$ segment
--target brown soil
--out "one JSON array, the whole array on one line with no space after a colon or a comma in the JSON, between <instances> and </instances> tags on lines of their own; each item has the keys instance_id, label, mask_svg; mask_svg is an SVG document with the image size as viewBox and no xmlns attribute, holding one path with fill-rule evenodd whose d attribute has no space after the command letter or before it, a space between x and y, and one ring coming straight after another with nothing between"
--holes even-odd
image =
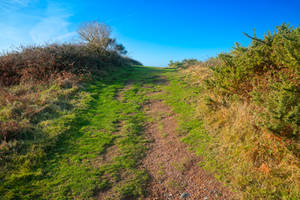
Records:
<instances>
[{"instance_id":1,"label":"brown soil","mask_svg":"<svg viewBox=\"0 0 300 200\"><path fill-rule=\"evenodd\" d=\"M212 175L202 169L198 164L202 159L186 149L188 147L180 141L180 136L176 132L177 125L174 114L172 112L162 101L156 100L152 100L145 108L146 113L152 117L154 122L148 124L146 128L146 133L148 138L153 141L150 145L150 149L142 165L148 172L151 178L147 192L147 196L146 200L165 200L170 199L174 200L179 199L184 199L180 197L183 193L188 193L189 197L185 199L200 200L198 199L233 199L232 193L218 182Z\"/></svg>"},{"instance_id":2,"label":"brown soil","mask_svg":"<svg viewBox=\"0 0 300 200\"><path fill-rule=\"evenodd\" d=\"M233 199L233 193L227 188L221 185L212 175L205 171L199 166L199 162L202 161L200 157L189 151L187 145L180 141L180 136L176 133L177 123L175 117L176 117L169 107L159 100L150 100L149 104L146 105L144 109L147 115L151 117L153 122L147 124L145 131L146 137L151 141L147 155L142 162L141 167L145 169L150 175L150 181L148 185L147 192L145 200L175 200L184 199L179 196L185 193L189 195L185 200L198 200L202 199L206 200L217 199ZM99 163L107 162L111 162L114 157L120 153L118 148L114 146L107 148L107 154L99 160ZM110 190L100 192L97 196L97 200L110 198L114 199L114 192ZM120 91L116 97L121 102L123 99L123 92L130 88L132 84L130 84ZM158 95L162 91L157 91L147 95L151 97ZM116 134L121 134L121 130L123 125L121 122L120 129ZM123 184L119 182L118 184Z\"/></svg>"}]
</instances>

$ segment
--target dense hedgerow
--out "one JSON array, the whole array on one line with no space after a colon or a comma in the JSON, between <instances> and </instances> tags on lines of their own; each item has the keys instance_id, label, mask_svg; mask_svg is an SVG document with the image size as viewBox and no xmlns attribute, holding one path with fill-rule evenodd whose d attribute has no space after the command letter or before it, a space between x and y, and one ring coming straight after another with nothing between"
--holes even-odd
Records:
<instances>
[{"instance_id":1,"label":"dense hedgerow","mask_svg":"<svg viewBox=\"0 0 300 200\"><path fill-rule=\"evenodd\" d=\"M255 34L254 37L248 36L252 39L252 43L248 47L244 47L236 43L234 49L229 53L224 53L219 55L218 58L222 63L212 68L214 75L214 79L212 82L213 86L221 88L226 92L233 93L245 93L250 91L255 84L255 75L263 76L269 72L271 77L283 71L283 72L292 76L299 74L300 66L300 28L292 28L285 24L282 25L277 27L273 34L269 32L265 35L263 39L258 39Z\"/></svg>"},{"instance_id":2,"label":"dense hedgerow","mask_svg":"<svg viewBox=\"0 0 300 200\"><path fill-rule=\"evenodd\" d=\"M206 129L211 140L207 144L205 155L207 168L212 170L224 181L242 193L244 199L299 199L300 171L299 167L300 151L300 61L300 27L294 28L284 24L277 27L273 33L268 32L261 40L256 35L252 37L245 33L252 41L248 47L243 47L237 43L230 53L223 53L205 62L200 61L187 66L186 62L176 64L186 76L186 80L196 87L200 87L201 91L198 98L197 111L200 119L204 121ZM203 141L199 141L199 150L201 148Z\"/></svg>"},{"instance_id":3,"label":"dense hedgerow","mask_svg":"<svg viewBox=\"0 0 300 200\"><path fill-rule=\"evenodd\" d=\"M64 72L71 73L78 75L91 73L96 74L108 67L113 66L123 66L123 57L112 51L102 55L95 51L90 49L87 45L77 44L65 44L61 45L55 44L44 46L44 47L39 46L35 47L25 47L18 51L8 53L0 57L0 85L7 86L14 85L29 81L35 82L38 81L46 81L50 79L54 79Z\"/></svg>"},{"instance_id":4,"label":"dense hedgerow","mask_svg":"<svg viewBox=\"0 0 300 200\"><path fill-rule=\"evenodd\" d=\"M269 32L261 39L249 36L253 42L247 47L243 47L237 43L233 50L229 53L220 54L218 58L222 63L211 68L213 72L213 77L208 80L208 85L212 88L218 88L220 93L231 95L236 94L243 98L250 99L263 109L260 111L261 117L259 124L268 128L278 134L288 136L299 136L300 116L300 87L299 83L300 63L300 27L294 28L284 24L277 27L273 34Z\"/></svg>"}]
</instances>

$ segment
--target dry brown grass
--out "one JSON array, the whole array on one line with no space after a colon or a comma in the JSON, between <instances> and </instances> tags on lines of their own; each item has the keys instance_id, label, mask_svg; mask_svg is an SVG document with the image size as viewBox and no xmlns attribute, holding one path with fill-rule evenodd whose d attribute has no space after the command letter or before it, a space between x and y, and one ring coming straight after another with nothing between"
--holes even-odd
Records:
<instances>
[{"instance_id":1,"label":"dry brown grass","mask_svg":"<svg viewBox=\"0 0 300 200\"><path fill-rule=\"evenodd\" d=\"M38 85L31 83L2 88L2 92L0 94L0 139L8 142L14 139L21 139L34 133L35 126L41 119L49 117L55 117L58 110L69 109L67 108L72 106L66 101L77 91L78 87L76 84L77 80L73 78L61 78L43 85Z\"/></svg>"},{"instance_id":2,"label":"dry brown grass","mask_svg":"<svg viewBox=\"0 0 300 200\"><path fill-rule=\"evenodd\" d=\"M77 77L89 74L89 73L98 74L106 68L114 66L122 66L124 59L116 52L106 52L103 55L96 51L89 49L86 45L76 44L67 44L59 45L53 44L48 46L26 47L19 48L20 50L11 52L0 56L0 85L6 86L15 85L30 81L35 83L42 82L46 82L49 80L55 80L65 76L69 76L70 73L76 75Z\"/></svg>"},{"instance_id":3,"label":"dry brown grass","mask_svg":"<svg viewBox=\"0 0 300 200\"><path fill-rule=\"evenodd\" d=\"M212 139L208 146L208 151L206 157L208 163L207 168L215 172L219 178L233 186L236 189L243 192L243 198L248 199L296 199L299 197L300 179L299 157L291 150L291 145L297 145L297 141L280 137L267 129L256 126L259 116L253 111L258 111L257 106L253 104L236 97L227 97L217 93L210 89L203 87L205 80L211 75L209 70L204 64L195 65L181 71L189 81L192 81L203 89L198 101L197 112L200 118L202 118L209 133Z\"/></svg>"}]
</instances>

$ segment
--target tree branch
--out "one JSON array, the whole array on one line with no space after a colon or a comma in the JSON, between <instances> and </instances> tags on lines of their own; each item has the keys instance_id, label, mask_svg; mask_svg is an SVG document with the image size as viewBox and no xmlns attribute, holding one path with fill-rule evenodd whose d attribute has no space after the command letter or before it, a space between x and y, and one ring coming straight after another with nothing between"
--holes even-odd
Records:
<instances>
[{"instance_id":1,"label":"tree branch","mask_svg":"<svg viewBox=\"0 0 300 200\"><path fill-rule=\"evenodd\" d=\"M260 39L255 37L253 37L248 34L244 32L242 33L247 37L251 39L259 42L265 44L269 46L271 46L271 45Z\"/></svg>"}]
</instances>

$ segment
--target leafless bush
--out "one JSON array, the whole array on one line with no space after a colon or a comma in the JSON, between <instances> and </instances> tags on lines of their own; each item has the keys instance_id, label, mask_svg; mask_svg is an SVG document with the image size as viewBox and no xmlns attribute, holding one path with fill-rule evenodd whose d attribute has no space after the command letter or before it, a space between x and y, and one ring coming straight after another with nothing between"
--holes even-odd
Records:
<instances>
[{"instance_id":1,"label":"leafless bush","mask_svg":"<svg viewBox=\"0 0 300 200\"><path fill-rule=\"evenodd\" d=\"M91 21L93 22L87 22L81 25L78 30L78 33L80 37L84 42L88 44L88 46L101 53L110 52L115 52L120 54L125 55L127 52L122 44L117 44L115 38L111 38L111 28L107 25L103 23L100 23L96 21Z\"/></svg>"}]
</instances>

